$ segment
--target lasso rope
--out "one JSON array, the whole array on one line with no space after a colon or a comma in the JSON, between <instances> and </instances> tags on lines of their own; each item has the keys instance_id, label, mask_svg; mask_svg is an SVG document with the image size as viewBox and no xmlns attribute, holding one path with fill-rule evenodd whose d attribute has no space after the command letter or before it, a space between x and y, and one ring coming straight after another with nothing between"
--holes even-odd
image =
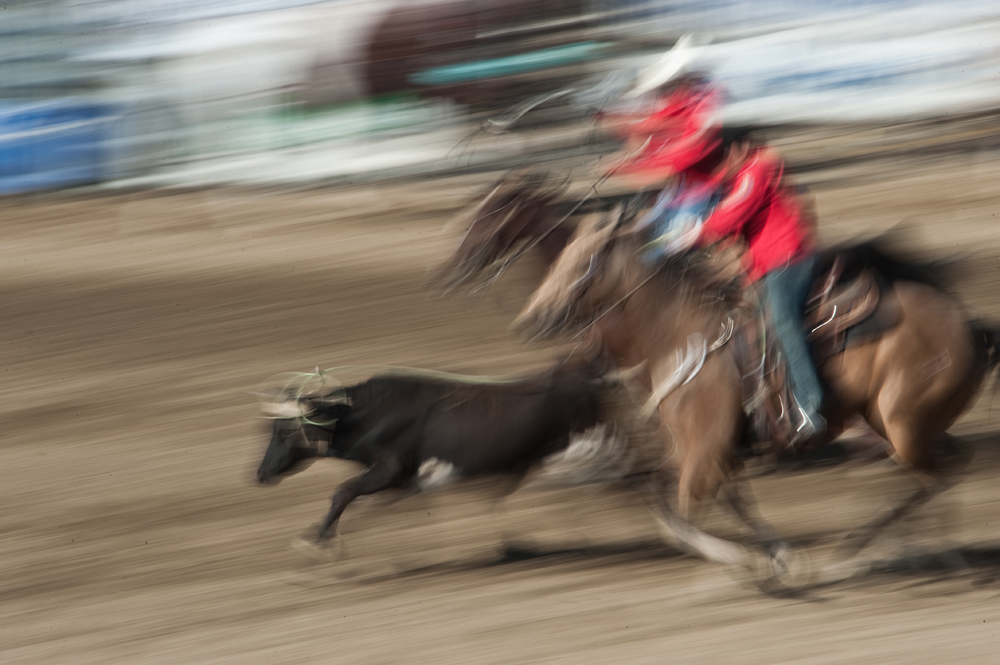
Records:
<instances>
[{"instance_id":1,"label":"lasso rope","mask_svg":"<svg viewBox=\"0 0 1000 665\"><path fill-rule=\"evenodd\" d=\"M363 370L367 372L378 372L394 376L405 376L417 378L424 378L448 380L466 384L491 385L497 385L514 383L523 379L523 375L517 375L487 376L463 374L404 366L382 365L344 365L304 374L309 377L324 376L333 372Z\"/></svg>"}]
</instances>

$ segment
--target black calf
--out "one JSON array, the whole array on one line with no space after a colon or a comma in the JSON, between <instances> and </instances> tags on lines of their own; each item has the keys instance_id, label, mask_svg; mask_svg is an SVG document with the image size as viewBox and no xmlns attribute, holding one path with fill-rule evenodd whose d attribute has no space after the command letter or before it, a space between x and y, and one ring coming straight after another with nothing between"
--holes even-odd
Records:
<instances>
[{"instance_id":1,"label":"black calf","mask_svg":"<svg viewBox=\"0 0 1000 665\"><path fill-rule=\"evenodd\" d=\"M390 488L425 489L449 477L507 473L519 477L542 458L565 449L573 436L598 424L598 392L606 386L599 362L558 367L546 373L515 382L478 384L401 375L381 375L323 398L305 398L282 404L286 412L274 421L271 442L256 475L261 484L303 467L304 463L318 457L336 457L364 464L366 471L338 487L318 534L321 540L333 535L339 517L354 498Z\"/></svg>"}]
</instances>

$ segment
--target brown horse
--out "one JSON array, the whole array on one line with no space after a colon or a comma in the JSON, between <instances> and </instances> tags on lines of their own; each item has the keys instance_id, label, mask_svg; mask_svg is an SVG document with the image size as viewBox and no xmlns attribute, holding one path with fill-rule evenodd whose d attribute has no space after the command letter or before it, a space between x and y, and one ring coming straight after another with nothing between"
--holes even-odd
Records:
<instances>
[{"instance_id":1,"label":"brown horse","mask_svg":"<svg viewBox=\"0 0 1000 665\"><path fill-rule=\"evenodd\" d=\"M582 224L516 321L515 327L535 338L585 331L597 320L605 348L625 367L645 363L647 384L666 444L661 472L654 480L660 518L681 545L711 561L749 565L749 553L737 544L708 535L687 521L695 504L723 490L735 510L755 531L779 570L784 546L771 528L751 515L730 479L738 466L738 453L745 428L741 366L736 347L722 333L737 303L718 286L714 271L685 256L651 268L638 260L647 239L622 225L624 215L610 215L595 224ZM895 458L919 474L922 486L894 510L849 535L841 549L854 555L888 524L922 504L949 486L956 463L945 432L969 405L989 369L997 365L1000 333L971 324L954 299L928 283L898 279L890 286L902 312L898 324L876 340L850 348L820 366L831 399L825 412L832 435L849 417L859 414L892 445ZM676 510L665 500L668 483L676 483Z\"/></svg>"}]
</instances>

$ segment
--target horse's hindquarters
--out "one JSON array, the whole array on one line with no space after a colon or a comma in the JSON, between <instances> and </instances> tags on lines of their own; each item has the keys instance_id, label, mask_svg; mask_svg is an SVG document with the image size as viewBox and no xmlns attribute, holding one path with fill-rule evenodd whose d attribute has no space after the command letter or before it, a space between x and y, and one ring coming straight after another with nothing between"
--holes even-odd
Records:
<instances>
[{"instance_id":1,"label":"horse's hindquarters","mask_svg":"<svg viewBox=\"0 0 1000 665\"><path fill-rule=\"evenodd\" d=\"M863 414L874 429L888 439L901 459L918 468L932 470L938 465L933 452L944 433L969 405L984 378L985 366L976 351L971 330L964 313L954 299L928 285L900 281L893 286L902 311L900 323L880 339L845 351L842 357L834 357L824 365L823 372L832 387L840 411L857 410Z\"/></svg>"}]
</instances>

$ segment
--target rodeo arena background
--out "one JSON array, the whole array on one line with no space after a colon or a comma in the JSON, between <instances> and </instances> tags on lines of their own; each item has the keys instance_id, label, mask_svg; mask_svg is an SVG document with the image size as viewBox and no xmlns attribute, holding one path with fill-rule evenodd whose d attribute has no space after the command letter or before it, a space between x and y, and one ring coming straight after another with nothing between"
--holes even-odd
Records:
<instances>
[{"instance_id":1,"label":"rodeo arena background","mask_svg":"<svg viewBox=\"0 0 1000 665\"><path fill-rule=\"evenodd\" d=\"M0 391L0 663L662 664L1000 663L1000 57L1000 4L992 0L11 0L0 6Z\"/></svg>"}]
</instances>

